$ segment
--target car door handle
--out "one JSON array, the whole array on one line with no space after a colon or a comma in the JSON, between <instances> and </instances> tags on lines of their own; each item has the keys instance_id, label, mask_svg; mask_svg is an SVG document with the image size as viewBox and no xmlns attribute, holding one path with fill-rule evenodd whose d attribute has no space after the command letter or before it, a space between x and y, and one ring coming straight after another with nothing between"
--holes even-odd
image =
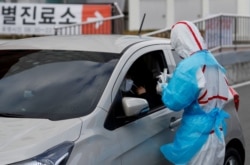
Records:
<instances>
[{"instance_id":1,"label":"car door handle","mask_svg":"<svg viewBox=\"0 0 250 165\"><path fill-rule=\"evenodd\" d=\"M178 126L179 125L180 125L182 118L177 118L177 119L174 117L172 117L170 121L169 128L172 129Z\"/></svg>"}]
</instances>

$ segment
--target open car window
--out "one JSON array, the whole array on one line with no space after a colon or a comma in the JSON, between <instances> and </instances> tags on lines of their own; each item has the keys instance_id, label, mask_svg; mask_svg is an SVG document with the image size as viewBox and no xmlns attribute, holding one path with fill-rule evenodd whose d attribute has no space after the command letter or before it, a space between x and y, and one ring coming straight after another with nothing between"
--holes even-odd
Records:
<instances>
[{"instance_id":1,"label":"open car window","mask_svg":"<svg viewBox=\"0 0 250 165\"><path fill-rule=\"evenodd\" d=\"M133 121L162 109L164 106L161 100L161 94L157 93L156 89L158 78L161 72L163 72L164 68L168 68L162 51L155 51L143 55L136 60L130 67L122 83L118 92L115 100L112 105L111 109L110 109L108 117L105 123L105 127L109 129L114 129L121 126ZM133 82L129 90L124 91L124 83L128 77ZM127 107L125 104L126 100L130 100L123 98L140 98L134 101L130 99L131 101ZM140 94L138 90L140 88L144 88L144 92ZM130 111L130 107L133 115L129 116L127 115ZM137 109L136 105L137 106L142 108L141 109ZM142 102L140 99L145 99ZM133 106L133 102L135 103ZM135 113L138 112L138 114Z\"/></svg>"}]
</instances>

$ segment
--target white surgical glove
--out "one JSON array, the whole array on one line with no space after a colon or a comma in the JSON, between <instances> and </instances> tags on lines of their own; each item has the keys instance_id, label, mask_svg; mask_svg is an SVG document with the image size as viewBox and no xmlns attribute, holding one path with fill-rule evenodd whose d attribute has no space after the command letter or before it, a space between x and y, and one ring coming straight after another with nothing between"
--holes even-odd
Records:
<instances>
[{"instance_id":1,"label":"white surgical glove","mask_svg":"<svg viewBox=\"0 0 250 165\"><path fill-rule=\"evenodd\" d=\"M160 72L162 73L158 76L158 80L156 88L158 94L161 94L162 92L163 87L167 85L168 84L168 80L170 79L172 75L171 74L167 74L167 69L165 68L163 72Z\"/></svg>"},{"instance_id":2,"label":"white surgical glove","mask_svg":"<svg viewBox=\"0 0 250 165\"><path fill-rule=\"evenodd\" d=\"M157 82L157 84L156 89L157 93L161 95L162 94L163 86L168 84L162 84L164 83Z\"/></svg>"}]
</instances>

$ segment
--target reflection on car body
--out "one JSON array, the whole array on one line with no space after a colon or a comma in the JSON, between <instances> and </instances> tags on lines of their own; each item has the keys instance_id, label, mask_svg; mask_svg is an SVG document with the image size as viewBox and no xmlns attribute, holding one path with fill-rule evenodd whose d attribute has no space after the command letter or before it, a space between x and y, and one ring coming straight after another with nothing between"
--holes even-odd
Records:
<instances>
[{"instance_id":1,"label":"reflection on car body","mask_svg":"<svg viewBox=\"0 0 250 165\"><path fill-rule=\"evenodd\" d=\"M95 107L101 95L117 61L111 54L103 55L105 54L97 55L88 52L60 51L51 50L33 51L20 52L19 61L13 65L12 61L16 61L19 59L13 59L12 56L15 52L8 51L9 56L4 61L11 66L6 75L4 72L0 75L4 75L0 87L2 98L0 101L0 105L5 105L4 109L8 109L8 113L23 115L23 117L34 118L44 118L52 120L60 120L83 116L89 114ZM51 98L53 98L53 104L51 104ZM66 56L62 56L63 52ZM43 59L39 59L41 55ZM88 74L90 70L92 74ZM7 86L11 86L11 88L7 88ZM80 108L84 106L84 110ZM105 55L107 59L104 59Z\"/></svg>"},{"instance_id":2,"label":"reflection on car body","mask_svg":"<svg viewBox=\"0 0 250 165\"><path fill-rule=\"evenodd\" d=\"M157 77L166 67L171 74L177 63L172 54L169 40L165 39L136 36L106 35L84 35L82 36L56 36L22 39L2 44L0 48L0 124L1 131L0 136L0 164L24 165L30 163L45 163L51 161L56 162L60 165L83 164L96 165L103 164L108 165L155 164L170 164L159 151L160 146L173 140L175 132L181 121L182 112L173 112L164 106L161 101L161 97L156 91ZM233 99L224 107L231 115L228 125L226 141L227 145L227 152L226 163L232 160L243 163L245 154L243 136ZM153 99L134 96L125 96L120 87L128 72L133 73L132 77L137 85L143 85ZM147 75L144 80L143 74Z\"/></svg>"}]
</instances>

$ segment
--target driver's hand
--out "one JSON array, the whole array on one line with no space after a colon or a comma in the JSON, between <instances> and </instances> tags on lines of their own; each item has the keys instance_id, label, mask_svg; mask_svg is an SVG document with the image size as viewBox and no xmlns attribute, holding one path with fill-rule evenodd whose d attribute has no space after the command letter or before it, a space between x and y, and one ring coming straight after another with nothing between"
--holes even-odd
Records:
<instances>
[{"instance_id":1,"label":"driver's hand","mask_svg":"<svg viewBox=\"0 0 250 165\"><path fill-rule=\"evenodd\" d=\"M141 86L136 89L136 93L139 95L146 93L146 89L143 87Z\"/></svg>"}]
</instances>

